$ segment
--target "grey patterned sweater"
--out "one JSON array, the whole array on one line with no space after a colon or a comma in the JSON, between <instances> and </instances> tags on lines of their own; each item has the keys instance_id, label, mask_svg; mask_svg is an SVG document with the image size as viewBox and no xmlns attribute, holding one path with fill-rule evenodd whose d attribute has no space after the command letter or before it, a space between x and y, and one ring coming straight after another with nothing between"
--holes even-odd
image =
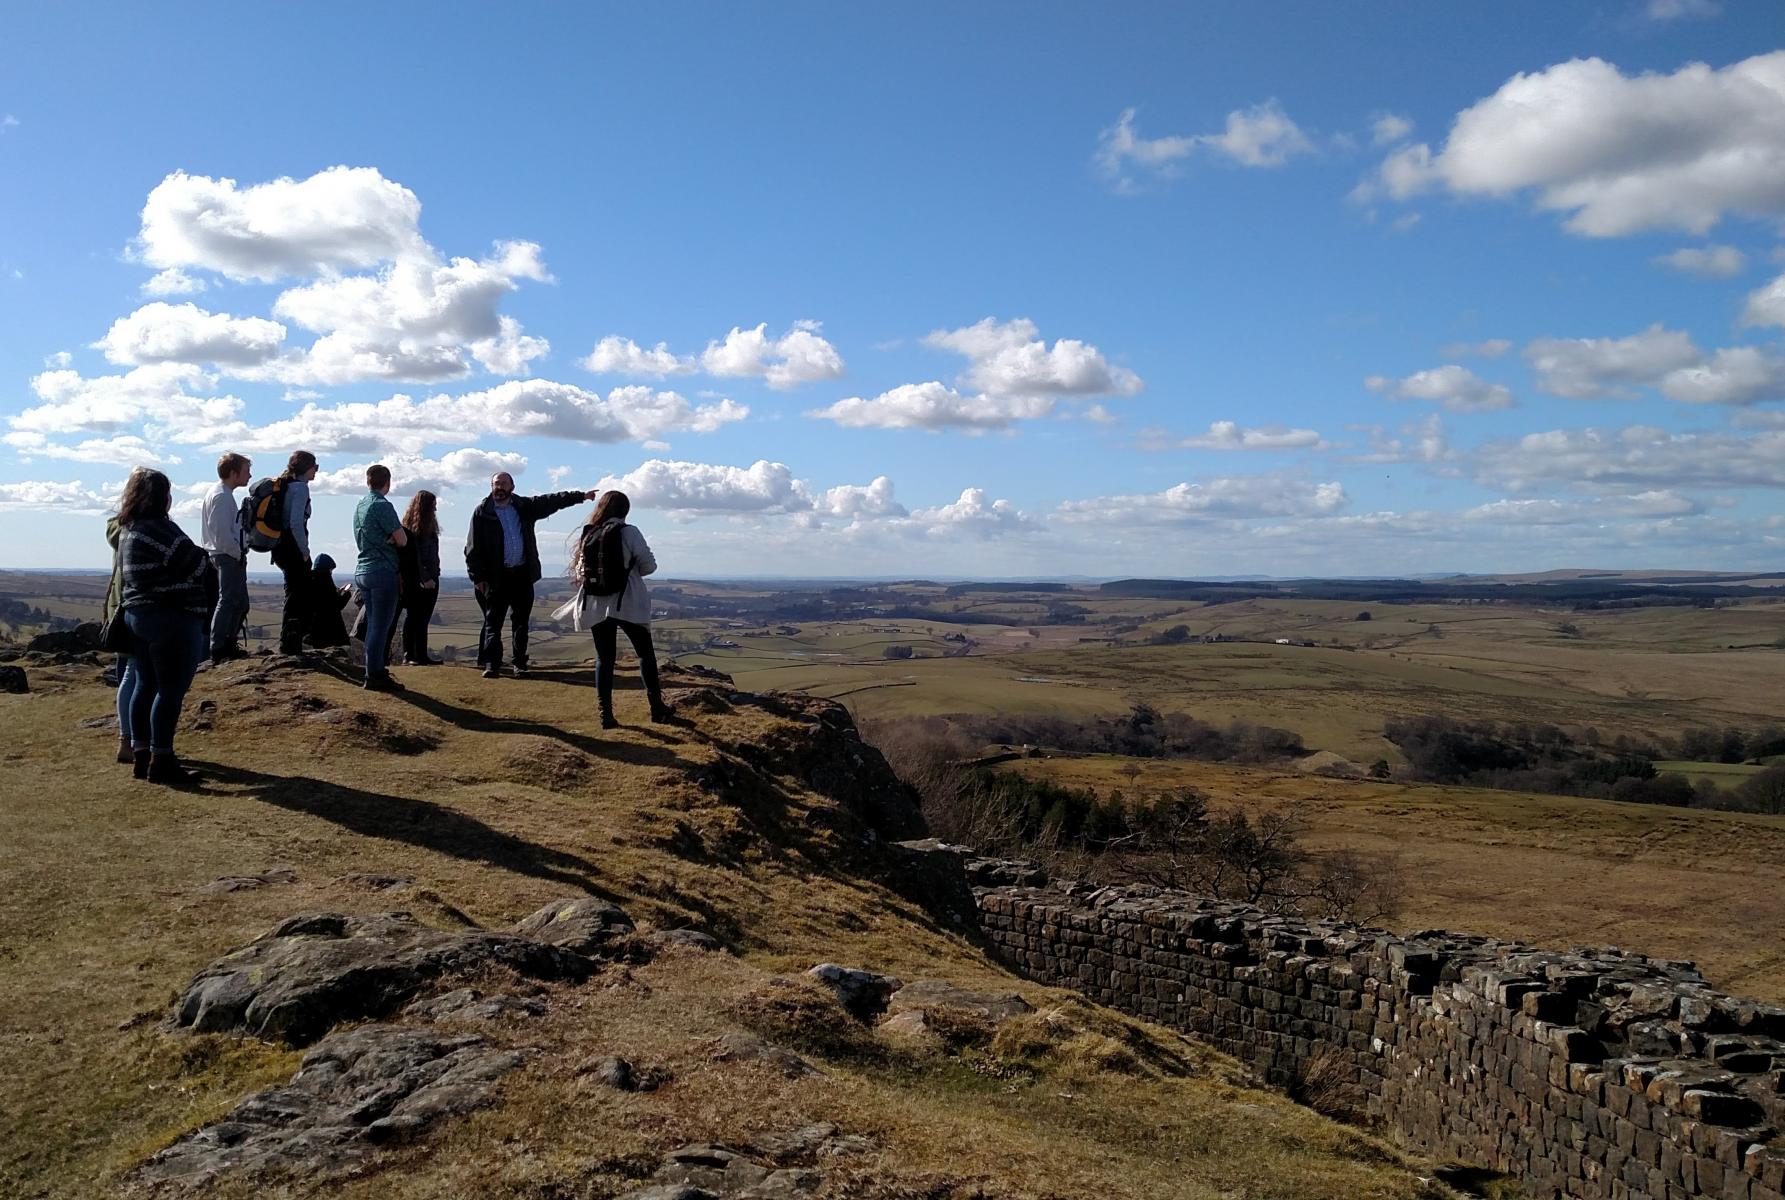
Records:
<instances>
[{"instance_id":1,"label":"grey patterned sweater","mask_svg":"<svg viewBox=\"0 0 1785 1200\"><path fill-rule=\"evenodd\" d=\"M151 606L172 607L202 615L208 613L205 574L210 562L204 550L192 542L170 518L139 520L122 528L119 543L122 562L123 589L122 604L123 609Z\"/></svg>"}]
</instances>

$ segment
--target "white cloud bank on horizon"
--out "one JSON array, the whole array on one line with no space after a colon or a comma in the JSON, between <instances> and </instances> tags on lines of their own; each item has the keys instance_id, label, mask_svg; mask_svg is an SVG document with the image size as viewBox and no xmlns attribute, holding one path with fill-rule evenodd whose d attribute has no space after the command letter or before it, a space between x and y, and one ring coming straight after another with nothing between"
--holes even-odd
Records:
<instances>
[{"instance_id":1,"label":"white cloud bank on horizon","mask_svg":"<svg viewBox=\"0 0 1785 1200\"><path fill-rule=\"evenodd\" d=\"M805 384L839 378L844 374L844 361L833 345L822 336L820 321L800 320L779 337L768 336L766 322L749 329L734 326L724 338L711 340L701 355L676 355L661 341L648 350L627 337L612 335L602 338L580 364L591 373L653 378L690 374L700 371L719 378L762 378L771 389L786 390Z\"/></svg>"}]
</instances>

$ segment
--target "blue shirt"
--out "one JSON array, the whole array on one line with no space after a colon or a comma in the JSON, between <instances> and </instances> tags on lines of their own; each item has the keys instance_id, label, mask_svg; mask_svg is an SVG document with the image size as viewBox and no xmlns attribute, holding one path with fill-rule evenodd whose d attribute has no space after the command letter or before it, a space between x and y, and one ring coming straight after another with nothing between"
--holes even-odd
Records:
<instances>
[{"instance_id":1,"label":"blue shirt","mask_svg":"<svg viewBox=\"0 0 1785 1200\"><path fill-rule=\"evenodd\" d=\"M506 505L493 505L503 532L503 565L510 568L522 566L525 560L525 550L520 517L517 509L512 501Z\"/></svg>"},{"instance_id":2,"label":"blue shirt","mask_svg":"<svg viewBox=\"0 0 1785 1200\"><path fill-rule=\"evenodd\" d=\"M394 573L398 570L398 549L389 539L400 524L393 506L383 496L369 490L357 508L354 520L354 531L358 550L355 577L365 577L387 572Z\"/></svg>"}]
</instances>

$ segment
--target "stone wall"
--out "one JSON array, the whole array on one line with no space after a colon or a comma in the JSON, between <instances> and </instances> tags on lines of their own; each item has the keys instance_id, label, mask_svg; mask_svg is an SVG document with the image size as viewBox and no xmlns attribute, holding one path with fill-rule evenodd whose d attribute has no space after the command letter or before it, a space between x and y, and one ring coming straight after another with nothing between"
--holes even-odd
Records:
<instances>
[{"instance_id":1,"label":"stone wall","mask_svg":"<svg viewBox=\"0 0 1785 1200\"><path fill-rule=\"evenodd\" d=\"M1021 886L1012 863L969 862L982 931L1003 961L1036 981L1075 988L1097 1001L1185 1030L1250 1064L1271 1082L1356 1114L1399 1142L1441 1161L1471 1164L1519 1177L1528 1196L1636 1200L1785 1200L1785 1099L1785 1009L1727 997L1713 990L1690 965L1611 950L1551 952L1484 938L1430 931L1404 938L1366 928L1273 916L1256 909L1147 887Z\"/></svg>"}]
</instances>

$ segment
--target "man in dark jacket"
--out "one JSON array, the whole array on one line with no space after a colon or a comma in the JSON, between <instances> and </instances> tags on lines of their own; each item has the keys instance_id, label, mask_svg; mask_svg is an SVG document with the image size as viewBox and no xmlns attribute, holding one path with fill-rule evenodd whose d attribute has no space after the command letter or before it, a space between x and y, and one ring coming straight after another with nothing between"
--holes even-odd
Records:
<instances>
[{"instance_id":1,"label":"man in dark jacket","mask_svg":"<svg viewBox=\"0 0 1785 1200\"><path fill-rule=\"evenodd\" d=\"M598 491L567 491L531 497L513 495L513 477L504 471L492 477L490 496L473 511L465 546L466 566L484 613L478 660L486 678L498 675L503 655L501 632L504 619L511 617L513 640L513 669L516 677L524 676L527 666L527 633L534 596L534 585L542 576L535 534L536 522L572 505L597 498Z\"/></svg>"}]
</instances>

